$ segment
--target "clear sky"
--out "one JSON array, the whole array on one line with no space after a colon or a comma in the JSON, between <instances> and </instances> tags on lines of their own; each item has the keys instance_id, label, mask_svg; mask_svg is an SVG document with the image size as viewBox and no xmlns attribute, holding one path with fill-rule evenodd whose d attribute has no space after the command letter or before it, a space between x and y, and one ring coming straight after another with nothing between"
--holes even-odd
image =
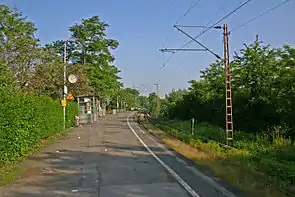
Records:
<instances>
[{"instance_id":1,"label":"clear sky","mask_svg":"<svg viewBox=\"0 0 295 197\"><path fill-rule=\"evenodd\" d=\"M213 23L246 0L201 0L186 16L182 17L194 0L87 0L0 0L0 2L10 6L14 6L32 21L38 29L37 35L42 45L59 39L69 39L68 27L78 22L83 18L97 15L109 24L108 37L119 40L120 46L115 52L116 64L122 71L120 75L124 84L130 87L134 86L140 88L141 92L147 94L151 90L155 91L154 83L158 82L162 96L173 88L188 88L188 80L199 79L200 72L216 59L208 52L178 52L164 68L160 70L164 60L168 58L170 54L162 55L158 50L163 47L164 40L168 37L165 48L178 48L189 39L172 27L179 18L181 18L179 24L192 25L206 25L211 19ZM255 35L259 34L261 40L274 47L279 47L285 44L295 45L295 28L294 24L295 14L295 0L291 1L286 4L242 28L231 33L230 40L230 48L231 52L241 49L244 43L250 43L255 39ZM264 11L282 0L253 0L249 4L221 23L228 23L230 30ZM217 30L211 30L199 39L215 52L222 55L222 33ZM193 28L186 29L190 34L197 35L201 29ZM197 44L192 44L191 48L198 48ZM148 87L143 89L141 85Z\"/></svg>"}]
</instances>

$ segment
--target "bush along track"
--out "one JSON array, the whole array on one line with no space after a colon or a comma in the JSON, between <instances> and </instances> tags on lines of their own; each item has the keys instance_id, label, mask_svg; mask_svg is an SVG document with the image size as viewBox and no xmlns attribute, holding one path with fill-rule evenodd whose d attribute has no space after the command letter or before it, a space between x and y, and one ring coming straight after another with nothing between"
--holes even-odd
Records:
<instances>
[{"instance_id":1,"label":"bush along track","mask_svg":"<svg viewBox=\"0 0 295 197\"><path fill-rule=\"evenodd\" d=\"M18 160L34 148L37 144L51 136L52 136L59 132L63 131L63 113L59 100L54 100L48 96L40 97L28 95L16 94L8 94L0 98L1 102L0 109L1 112L7 112L0 114L1 123L0 124L0 165L4 166L10 163ZM77 115L77 104L71 101L68 105L66 113L66 129L72 126L74 122L74 116Z\"/></svg>"},{"instance_id":2,"label":"bush along track","mask_svg":"<svg viewBox=\"0 0 295 197\"><path fill-rule=\"evenodd\" d=\"M247 135L242 132L237 132L234 147L228 147L219 142L224 142L224 131L220 128L207 124L201 123L197 124L194 134L190 132L190 121L185 121L162 119L151 119L148 121L142 121L141 124L153 134L153 130L159 129L165 132L166 136L178 139L185 143L206 153L210 158L208 162L204 162L204 158L197 162L194 156L190 158L196 161L196 163L202 164L212 168L216 175L226 179L234 185L241 188L252 196L295 196L295 190L294 186L295 176L295 147L290 140L277 136L269 143L270 139L265 136L255 136ZM175 142L167 145L177 149ZM163 139L163 134L155 136Z\"/></svg>"}]
</instances>

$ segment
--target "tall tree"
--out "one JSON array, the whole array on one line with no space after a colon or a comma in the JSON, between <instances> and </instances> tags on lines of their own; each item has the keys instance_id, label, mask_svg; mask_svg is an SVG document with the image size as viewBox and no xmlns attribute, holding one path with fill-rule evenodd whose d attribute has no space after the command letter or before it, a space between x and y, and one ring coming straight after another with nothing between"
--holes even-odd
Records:
<instances>
[{"instance_id":1,"label":"tall tree","mask_svg":"<svg viewBox=\"0 0 295 197\"><path fill-rule=\"evenodd\" d=\"M109 50L115 50L118 46L118 42L112 39L108 39L105 32L108 26L108 24L100 20L99 16L94 16L86 19L82 19L81 23L73 25L69 29L72 34L71 39L73 41L74 49L75 49L72 54L72 61L75 63L81 63L87 67L87 76L90 82L90 84L95 90L96 94L109 97L115 93L122 85L118 80L121 78L118 75L119 69L114 66L113 63L115 59Z\"/></svg>"},{"instance_id":2,"label":"tall tree","mask_svg":"<svg viewBox=\"0 0 295 197\"><path fill-rule=\"evenodd\" d=\"M287 45L280 49L272 48L268 45L263 44L257 37L252 44L244 44L244 46L233 58L231 63L232 71L232 84L234 121L236 129L242 129L251 132L257 132L262 131L274 126L287 124L292 129L286 130L290 136L295 136L295 120L293 115L295 111L295 49ZM174 90L166 98L168 102L166 106L167 116L174 118L188 119L194 117L200 121L204 121L219 125L224 126L225 104L225 91L224 72L222 62L217 61L201 72L201 81L191 80L190 85L189 92L181 97L183 98L178 100Z\"/></svg>"},{"instance_id":3,"label":"tall tree","mask_svg":"<svg viewBox=\"0 0 295 197\"><path fill-rule=\"evenodd\" d=\"M4 63L17 79L17 88L22 91L26 86L31 76L31 71L35 69L38 62L36 59L38 58L38 41L35 37L36 28L32 22L26 21L26 17L22 16L22 14L16 10L9 9L6 5L0 5L0 29L1 27L0 36L0 60Z\"/></svg>"},{"instance_id":4,"label":"tall tree","mask_svg":"<svg viewBox=\"0 0 295 197\"><path fill-rule=\"evenodd\" d=\"M138 97L138 100L139 106L145 109L148 109L149 105L149 101L148 97L144 96L142 96L142 95Z\"/></svg>"},{"instance_id":5,"label":"tall tree","mask_svg":"<svg viewBox=\"0 0 295 197\"><path fill-rule=\"evenodd\" d=\"M119 99L118 100L119 102L123 102L127 104L128 106L133 107L137 107L138 104L137 99L139 97L139 93L138 90L130 88L122 88L124 89L120 89L116 95L115 94L113 100Z\"/></svg>"},{"instance_id":6,"label":"tall tree","mask_svg":"<svg viewBox=\"0 0 295 197\"><path fill-rule=\"evenodd\" d=\"M156 93L152 92L154 93L150 93L148 98L149 102L149 111L151 114L156 116L159 115L157 109L157 100L159 99Z\"/></svg>"},{"instance_id":7,"label":"tall tree","mask_svg":"<svg viewBox=\"0 0 295 197\"><path fill-rule=\"evenodd\" d=\"M39 62L38 66L31 72L31 76L29 82L27 83L26 90L27 92L31 92L38 96L43 95L51 96L51 97L56 99L61 97L61 92L63 85L63 63L61 57L57 56L58 55L54 52L50 51L49 52L47 48L43 48L39 50L38 62Z\"/></svg>"}]
</instances>

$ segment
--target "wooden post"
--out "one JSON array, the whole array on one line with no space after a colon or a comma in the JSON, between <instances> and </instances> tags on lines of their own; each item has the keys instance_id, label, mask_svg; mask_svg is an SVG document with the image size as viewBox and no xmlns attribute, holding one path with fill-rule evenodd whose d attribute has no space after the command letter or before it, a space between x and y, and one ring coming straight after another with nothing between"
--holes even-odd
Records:
<instances>
[{"instance_id":1,"label":"wooden post","mask_svg":"<svg viewBox=\"0 0 295 197\"><path fill-rule=\"evenodd\" d=\"M191 120L191 133L194 134L195 123L195 119L193 117Z\"/></svg>"}]
</instances>

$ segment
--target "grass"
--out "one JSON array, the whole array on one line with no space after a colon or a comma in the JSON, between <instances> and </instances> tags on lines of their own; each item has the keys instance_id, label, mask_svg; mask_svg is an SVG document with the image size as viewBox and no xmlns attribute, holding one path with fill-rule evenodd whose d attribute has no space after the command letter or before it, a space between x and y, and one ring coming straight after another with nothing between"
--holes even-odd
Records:
<instances>
[{"instance_id":1,"label":"grass","mask_svg":"<svg viewBox=\"0 0 295 197\"><path fill-rule=\"evenodd\" d=\"M236 133L235 136L240 135L235 145L238 149L231 149L225 148L213 141L203 140L209 138L213 138L220 141L224 139L224 130L207 124L197 124L194 135L190 133L190 121L164 120L164 124L158 122L154 122L155 126L146 121L142 123L150 132L169 146L190 159L201 165L209 167L217 177L224 178L234 186L239 188L247 193L251 196L279 197L290 196L294 196L295 190L294 186L295 171L294 146L290 140L279 137L275 139L271 143L263 136L250 136L242 132Z\"/></svg>"},{"instance_id":2,"label":"grass","mask_svg":"<svg viewBox=\"0 0 295 197\"><path fill-rule=\"evenodd\" d=\"M42 141L34 147L32 147L30 151L25 155L18 160L18 161L7 163L4 165L0 167L0 186L3 186L8 185L14 181L23 177L25 173L28 169L21 165L21 162L26 160L28 157L33 155L37 153L43 148L44 148L53 144L58 140L64 139L72 129L67 129L66 131L60 132Z\"/></svg>"}]
</instances>

